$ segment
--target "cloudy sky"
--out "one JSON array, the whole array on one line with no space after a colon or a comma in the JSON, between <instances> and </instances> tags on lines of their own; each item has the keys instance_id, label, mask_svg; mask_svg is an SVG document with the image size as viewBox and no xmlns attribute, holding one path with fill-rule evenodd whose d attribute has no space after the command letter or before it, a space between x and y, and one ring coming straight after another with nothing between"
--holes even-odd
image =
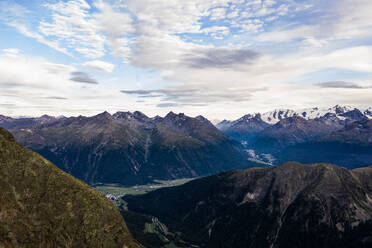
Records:
<instances>
[{"instance_id":1,"label":"cloudy sky","mask_svg":"<svg viewBox=\"0 0 372 248\"><path fill-rule=\"evenodd\" d=\"M55 115L92 115L106 110L110 112L139 110L151 116L162 115L171 110L188 114L192 116L201 114L211 119L233 119L247 113L283 108L328 107L338 104L364 108L372 106L372 0L143 0L0 0L0 114L15 116L37 116L45 113Z\"/></svg>"}]
</instances>

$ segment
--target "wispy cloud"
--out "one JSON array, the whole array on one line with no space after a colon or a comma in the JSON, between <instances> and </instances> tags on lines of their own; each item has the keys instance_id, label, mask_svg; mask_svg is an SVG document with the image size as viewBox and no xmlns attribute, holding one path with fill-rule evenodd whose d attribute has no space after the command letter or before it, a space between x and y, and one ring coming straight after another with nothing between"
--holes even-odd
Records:
<instances>
[{"instance_id":1,"label":"wispy cloud","mask_svg":"<svg viewBox=\"0 0 372 248\"><path fill-rule=\"evenodd\" d=\"M73 81L80 83L94 84L98 84L98 82L94 79L90 77L87 73L78 71L73 71L75 72L71 72L71 76L70 80Z\"/></svg>"},{"instance_id":2,"label":"wispy cloud","mask_svg":"<svg viewBox=\"0 0 372 248\"><path fill-rule=\"evenodd\" d=\"M53 96L47 96L42 98L46 99L59 100L65 100L69 99L65 97Z\"/></svg>"},{"instance_id":3,"label":"wispy cloud","mask_svg":"<svg viewBox=\"0 0 372 248\"><path fill-rule=\"evenodd\" d=\"M273 42L277 43L303 41L310 45L312 44L316 47L327 44L327 41L351 41L354 39L359 39L369 37L371 36L370 30L372 26L372 16L369 14L372 10L372 6L370 0L365 0L355 1L351 0L337 1L332 0L327 2L307 1L313 10L313 14L306 13L305 20L314 20L310 22L296 22L296 19L286 25L271 30L267 32L263 32L257 36L257 42ZM307 8L303 9L300 8L301 11L308 10ZM332 8L328 8L331 4Z\"/></svg>"},{"instance_id":4,"label":"wispy cloud","mask_svg":"<svg viewBox=\"0 0 372 248\"><path fill-rule=\"evenodd\" d=\"M21 50L16 48L9 48L7 49L3 49L2 51L5 56L13 57L18 56L21 52Z\"/></svg>"},{"instance_id":5,"label":"wispy cloud","mask_svg":"<svg viewBox=\"0 0 372 248\"><path fill-rule=\"evenodd\" d=\"M177 107L180 105L176 103L159 103L161 104L157 104L156 106L162 108Z\"/></svg>"},{"instance_id":6,"label":"wispy cloud","mask_svg":"<svg viewBox=\"0 0 372 248\"><path fill-rule=\"evenodd\" d=\"M90 58L96 58L101 57L105 54L104 41L104 37L99 32L99 27L89 13L91 6L84 0L77 1L60 1L56 3L46 3L44 6L48 8L52 11L52 22L45 21L41 21L38 29L43 36L50 37L56 37L67 42L68 46Z\"/></svg>"},{"instance_id":7,"label":"wispy cloud","mask_svg":"<svg viewBox=\"0 0 372 248\"><path fill-rule=\"evenodd\" d=\"M107 72L112 72L114 70L115 66L115 65L104 61L94 60L92 61L90 61L83 63L83 66L99 70Z\"/></svg>"},{"instance_id":8,"label":"wispy cloud","mask_svg":"<svg viewBox=\"0 0 372 248\"><path fill-rule=\"evenodd\" d=\"M361 89L372 88L369 86L370 87L361 86L358 84L354 82L335 81L328 81L330 82L326 82L316 83L315 85L322 88L335 88L352 89Z\"/></svg>"},{"instance_id":9,"label":"wispy cloud","mask_svg":"<svg viewBox=\"0 0 372 248\"><path fill-rule=\"evenodd\" d=\"M121 90L122 93L132 95L137 95L143 98L160 98L163 103L161 104L179 104L191 106L202 106L199 104L208 104L216 102L240 102L250 100L254 92L265 91L268 89L264 88L247 88L229 89L225 89L221 90L217 89L202 87L198 85L189 86L189 85L185 86L173 87L169 87L164 89L150 90Z\"/></svg>"},{"instance_id":10,"label":"wispy cloud","mask_svg":"<svg viewBox=\"0 0 372 248\"><path fill-rule=\"evenodd\" d=\"M18 4L13 2L14 3L0 2L0 21L11 27L15 28L18 32L27 37L35 39L39 42L56 50L60 52L71 56L71 53L68 52L66 48L61 47L58 41L54 40L54 41L46 39L45 37L37 32L32 30L29 26L30 21L27 17L32 13L29 10Z\"/></svg>"},{"instance_id":11,"label":"wispy cloud","mask_svg":"<svg viewBox=\"0 0 372 248\"><path fill-rule=\"evenodd\" d=\"M121 90L122 93L133 95L151 95L149 94L157 92L160 90ZM158 95L156 96L160 96L162 95Z\"/></svg>"},{"instance_id":12,"label":"wispy cloud","mask_svg":"<svg viewBox=\"0 0 372 248\"><path fill-rule=\"evenodd\" d=\"M204 103L206 104L200 103L160 103L155 106L162 108L180 107L189 107L187 106L196 107L201 107L208 106L208 104Z\"/></svg>"},{"instance_id":13,"label":"wispy cloud","mask_svg":"<svg viewBox=\"0 0 372 248\"><path fill-rule=\"evenodd\" d=\"M192 51L194 53L186 54L184 55L182 63L188 66L196 68L231 68L231 66L244 64L251 63L261 55L257 52L249 49L238 49L216 48L209 48L203 49L199 48Z\"/></svg>"}]
</instances>

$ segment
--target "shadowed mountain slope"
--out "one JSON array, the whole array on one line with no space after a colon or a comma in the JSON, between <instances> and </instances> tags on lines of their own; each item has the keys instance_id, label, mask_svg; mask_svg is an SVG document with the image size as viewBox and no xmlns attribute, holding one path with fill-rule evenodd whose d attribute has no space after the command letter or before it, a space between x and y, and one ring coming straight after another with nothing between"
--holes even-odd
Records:
<instances>
[{"instance_id":1,"label":"shadowed mountain slope","mask_svg":"<svg viewBox=\"0 0 372 248\"><path fill-rule=\"evenodd\" d=\"M24 148L15 141L11 134L0 127L0 247L14 248L19 247L63 247L90 248L94 247L121 248L136 248L143 247L136 243L130 234L120 214L114 205L98 192L87 185L64 172L39 155Z\"/></svg>"},{"instance_id":2,"label":"shadowed mountain slope","mask_svg":"<svg viewBox=\"0 0 372 248\"><path fill-rule=\"evenodd\" d=\"M289 117L280 121L274 125L267 128L258 134L256 139L252 147L256 150L264 152L271 153L277 152L286 147L292 145L306 142L330 133L337 130L343 126L337 123L333 122L330 117L324 117L317 119L307 120L303 118L298 116L293 117Z\"/></svg>"},{"instance_id":3,"label":"shadowed mountain slope","mask_svg":"<svg viewBox=\"0 0 372 248\"><path fill-rule=\"evenodd\" d=\"M301 161L305 163L322 162L329 162L350 168L354 168L366 166L372 164L372 120L364 120L360 121L354 122L337 131L331 133L323 137L301 144L291 146L283 150L280 155L280 161L293 160Z\"/></svg>"},{"instance_id":4,"label":"shadowed mountain slope","mask_svg":"<svg viewBox=\"0 0 372 248\"><path fill-rule=\"evenodd\" d=\"M371 184L372 168L365 168L352 171L333 165L326 164L304 165L297 163L287 163L279 166L267 168L254 168L241 171L229 172L192 181L182 186L161 189L141 196L127 196L123 199L128 203L129 213L137 213L154 216L167 226L168 232L179 233L179 239L188 243L185 247L192 245L199 247L218 247L305 248L329 248L372 247L372 197ZM139 233L134 235L141 237Z\"/></svg>"}]
</instances>

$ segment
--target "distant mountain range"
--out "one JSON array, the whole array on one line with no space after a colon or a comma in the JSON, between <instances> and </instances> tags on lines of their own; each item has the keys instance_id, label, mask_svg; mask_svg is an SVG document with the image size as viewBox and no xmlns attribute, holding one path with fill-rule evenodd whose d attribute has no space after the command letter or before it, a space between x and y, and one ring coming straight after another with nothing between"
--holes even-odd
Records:
<instances>
[{"instance_id":1,"label":"distant mountain range","mask_svg":"<svg viewBox=\"0 0 372 248\"><path fill-rule=\"evenodd\" d=\"M118 112L112 115L106 112L90 117L81 116L68 118L64 117L58 118L47 116L36 118L26 118L16 119L0 116L0 125L10 130L17 140L23 145L47 158L63 170L80 179L91 184L104 183L115 183L125 185L145 184L156 179L171 179L209 175L223 171L254 166L254 162L247 160L248 157L241 144L231 139L220 131L204 117L200 116L193 118L184 115L171 112L164 117L158 117L150 118L140 112Z\"/></svg>"},{"instance_id":2,"label":"distant mountain range","mask_svg":"<svg viewBox=\"0 0 372 248\"><path fill-rule=\"evenodd\" d=\"M23 247L58 247L69 248L73 247L90 248L108 248L117 247L138 248L143 247L132 238L122 217L114 205L101 194L81 181L74 178L61 170L39 155L23 147L16 142L10 133L0 127L0 247L14 248Z\"/></svg>"},{"instance_id":3,"label":"distant mountain range","mask_svg":"<svg viewBox=\"0 0 372 248\"><path fill-rule=\"evenodd\" d=\"M6 129L23 128L30 128L38 125L52 122L61 118L63 119L64 117L57 118L52 116L44 115L40 117L28 117L14 118L6 116L0 115L0 126Z\"/></svg>"},{"instance_id":4,"label":"distant mountain range","mask_svg":"<svg viewBox=\"0 0 372 248\"><path fill-rule=\"evenodd\" d=\"M294 162L268 168L255 168L239 171L224 173L192 181L184 185L170 188L164 188L144 195L123 197L129 209L121 209L124 216L128 216L128 226L135 237L145 244L151 240L153 247L163 247L173 241L178 247L222 247L226 248L245 247L278 248L298 247L305 248L321 247L334 248L363 248L372 247L372 167L349 170L334 165L324 164L304 165ZM159 228L150 236L145 227L152 219ZM154 237L158 232L158 238Z\"/></svg>"},{"instance_id":5,"label":"distant mountain range","mask_svg":"<svg viewBox=\"0 0 372 248\"><path fill-rule=\"evenodd\" d=\"M301 109L297 110L287 109L275 109L275 110L263 113L248 114L235 121L231 121L225 120L217 124L220 129L224 129L234 125L245 120L250 119L255 116L259 115L261 120L269 124L275 124L281 120L285 119L289 117L298 116L308 120L322 117L326 115L335 115L338 119L344 120L349 118L356 110L358 115L360 113L370 119L372 119L372 107L365 109L359 109L348 106L343 106L337 105L331 108L319 108L317 107L313 108Z\"/></svg>"},{"instance_id":6,"label":"distant mountain range","mask_svg":"<svg viewBox=\"0 0 372 248\"><path fill-rule=\"evenodd\" d=\"M270 158L276 158L275 164L290 160L300 161L305 163L322 162L335 163L353 168L372 164L372 137L371 128L369 124L372 120L371 108L362 111L356 108L336 106L328 109L322 109L316 108L297 111L291 110L277 110L262 114L258 113L253 115L249 114L235 121L223 121L216 126L226 134L243 144L250 152L252 158L262 159L264 155L270 155ZM352 147L348 145L345 139L353 140ZM343 136L337 135L343 132Z\"/></svg>"},{"instance_id":7,"label":"distant mountain range","mask_svg":"<svg viewBox=\"0 0 372 248\"><path fill-rule=\"evenodd\" d=\"M320 162L333 163L350 168L364 167L372 164L372 135L370 123L372 119L372 108L362 110L338 105L327 109L316 108L299 110L276 110L265 113L248 114L234 121L223 121L215 126L202 116L192 117L171 112L164 117L158 116L151 118L138 111L134 112L118 112L112 115L106 112L90 117L83 116L66 118L62 116L57 118L46 115L35 118L15 118L0 116L0 126L9 129L22 145L41 154L65 171L90 184L105 183L115 183L125 185L143 184L158 179L172 179L210 175L223 171L256 166L268 166L282 163L286 161L298 161L304 163L315 163Z\"/></svg>"}]
</instances>

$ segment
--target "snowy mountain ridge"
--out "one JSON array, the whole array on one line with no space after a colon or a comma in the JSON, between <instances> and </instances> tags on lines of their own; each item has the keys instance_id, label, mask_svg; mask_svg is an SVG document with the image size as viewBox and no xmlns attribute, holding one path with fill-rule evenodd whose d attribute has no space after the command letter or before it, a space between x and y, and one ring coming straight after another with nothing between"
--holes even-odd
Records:
<instances>
[{"instance_id":1,"label":"snowy mountain ridge","mask_svg":"<svg viewBox=\"0 0 372 248\"><path fill-rule=\"evenodd\" d=\"M367 117L367 118L372 119L372 107L365 109L360 109L354 108L350 106L343 106L337 105L330 108L317 108L319 107L300 109L296 110L288 109L276 109L272 111L261 113L248 114L234 121L225 120L217 124L218 129L224 129L235 124L236 123L244 121L249 122L250 119L259 117L265 122L272 125L275 124L281 120L286 118L295 116L299 116L307 120L318 118L331 114L334 115L341 120L345 120L347 118L345 114L351 111L359 111Z\"/></svg>"}]
</instances>

